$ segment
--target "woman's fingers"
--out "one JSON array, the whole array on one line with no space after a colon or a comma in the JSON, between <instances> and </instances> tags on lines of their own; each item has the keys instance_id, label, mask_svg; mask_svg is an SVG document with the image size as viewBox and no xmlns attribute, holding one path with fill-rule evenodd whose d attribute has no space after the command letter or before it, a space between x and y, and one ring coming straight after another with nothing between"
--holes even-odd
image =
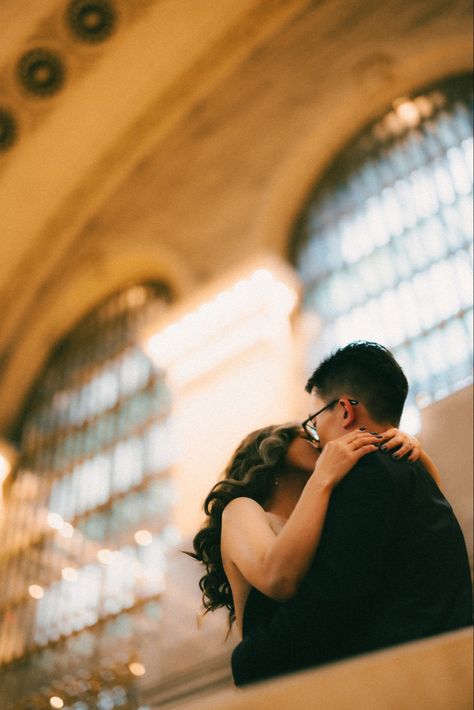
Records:
<instances>
[{"instance_id":1,"label":"woman's fingers","mask_svg":"<svg viewBox=\"0 0 474 710\"><path fill-rule=\"evenodd\" d=\"M396 460L399 460L406 456L408 461L413 462L419 458L421 451L421 445L417 438L407 436L406 434L402 434L394 437L382 445L381 450L389 453L393 451L392 457Z\"/></svg>"},{"instance_id":2,"label":"woman's fingers","mask_svg":"<svg viewBox=\"0 0 474 710\"><path fill-rule=\"evenodd\" d=\"M375 435L367 432L351 432L328 443L326 446L332 446L341 450L355 450L369 443L374 443L378 445L383 440L379 438L379 435Z\"/></svg>"},{"instance_id":3,"label":"woman's fingers","mask_svg":"<svg viewBox=\"0 0 474 710\"><path fill-rule=\"evenodd\" d=\"M381 441L377 435L367 434L361 434L356 437L351 443L356 450L366 445L371 444L375 445L377 447L379 446Z\"/></svg>"},{"instance_id":4,"label":"woman's fingers","mask_svg":"<svg viewBox=\"0 0 474 710\"><path fill-rule=\"evenodd\" d=\"M416 437L412 437L411 442L411 450L407 459L408 461L413 462L417 460L420 456L422 449L421 443Z\"/></svg>"},{"instance_id":5,"label":"woman's fingers","mask_svg":"<svg viewBox=\"0 0 474 710\"><path fill-rule=\"evenodd\" d=\"M409 442L405 442L405 443L401 445L399 449L393 454L393 458L398 459L400 459L404 457L408 452L412 451L413 445Z\"/></svg>"},{"instance_id":6,"label":"woman's fingers","mask_svg":"<svg viewBox=\"0 0 474 710\"><path fill-rule=\"evenodd\" d=\"M378 446L374 444L365 444L354 451L355 456L357 461L358 460L367 454L376 451L378 448Z\"/></svg>"},{"instance_id":7,"label":"woman's fingers","mask_svg":"<svg viewBox=\"0 0 474 710\"><path fill-rule=\"evenodd\" d=\"M384 439L388 440L394 437L402 435L401 434L401 433L398 429L393 427L382 432L381 433Z\"/></svg>"},{"instance_id":8,"label":"woman's fingers","mask_svg":"<svg viewBox=\"0 0 474 710\"><path fill-rule=\"evenodd\" d=\"M348 453L350 456L356 453L357 460L365 454L380 448L385 453L391 454L395 460L399 460L405 457L407 461L414 462L419 458L421 451L421 444L418 439L400 431L396 428L392 428L379 434L374 432L370 432L359 430L353 431L330 443L339 451Z\"/></svg>"},{"instance_id":9,"label":"woman's fingers","mask_svg":"<svg viewBox=\"0 0 474 710\"><path fill-rule=\"evenodd\" d=\"M400 435L395 435L388 439L386 439L382 445L382 450L386 451L390 451L400 446L403 442L403 437Z\"/></svg>"},{"instance_id":10,"label":"woman's fingers","mask_svg":"<svg viewBox=\"0 0 474 710\"><path fill-rule=\"evenodd\" d=\"M382 435L375 432L362 431L358 430L357 431L348 433L350 434L345 435L338 440L343 441L345 440L349 442L353 441L357 441L369 438L372 439L382 440Z\"/></svg>"}]
</instances>

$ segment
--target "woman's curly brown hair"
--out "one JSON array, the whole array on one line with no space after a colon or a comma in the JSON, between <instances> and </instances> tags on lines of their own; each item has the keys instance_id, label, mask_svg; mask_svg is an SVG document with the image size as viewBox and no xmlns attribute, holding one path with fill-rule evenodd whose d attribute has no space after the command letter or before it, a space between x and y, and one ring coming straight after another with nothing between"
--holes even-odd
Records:
<instances>
[{"instance_id":1,"label":"woman's curly brown hair","mask_svg":"<svg viewBox=\"0 0 474 710\"><path fill-rule=\"evenodd\" d=\"M241 442L225 470L222 478L213 486L204 503L204 511L207 517L206 523L196 535L193 541L194 552L187 553L205 566L206 572L198 583L203 595L203 605L206 613L225 606L229 612L229 629L235 619L235 611L231 589L223 567L220 544L221 540L222 514L229 501L239 497L249 497L264 506L270 498L276 480L284 465L285 456L290 442L300 433L300 427L293 425L277 426L273 425L252 432Z\"/></svg>"}]
</instances>

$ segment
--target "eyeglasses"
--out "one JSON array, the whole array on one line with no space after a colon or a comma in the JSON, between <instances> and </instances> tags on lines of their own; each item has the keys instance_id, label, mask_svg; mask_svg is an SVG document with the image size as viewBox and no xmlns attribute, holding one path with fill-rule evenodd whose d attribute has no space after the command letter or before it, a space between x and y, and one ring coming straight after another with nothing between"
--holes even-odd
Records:
<instances>
[{"instance_id":1,"label":"eyeglasses","mask_svg":"<svg viewBox=\"0 0 474 710\"><path fill-rule=\"evenodd\" d=\"M326 410L333 407L339 400L339 398L332 401L326 405L321 409L315 413L311 415L302 423L302 427L304 430L309 440L313 442L319 443L320 441L319 435L317 431L315 419L318 416ZM353 405L359 404L359 401L354 399L349 399L348 402Z\"/></svg>"}]
</instances>

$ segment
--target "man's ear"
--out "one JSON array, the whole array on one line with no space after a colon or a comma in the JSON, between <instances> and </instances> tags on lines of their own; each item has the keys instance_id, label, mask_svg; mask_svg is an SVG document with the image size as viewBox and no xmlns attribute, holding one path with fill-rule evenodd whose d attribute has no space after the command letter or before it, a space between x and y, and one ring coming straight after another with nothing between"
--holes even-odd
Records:
<instances>
[{"instance_id":1,"label":"man's ear","mask_svg":"<svg viewBox=\"0 0 474 710\"><path fill-rule=\"evenodd\" d=\"M347 429L352 426L355 420L355 415L353 406L348 398L340 398L338 404L342 409L343 427Z\"/></svg>"}]
</instances>

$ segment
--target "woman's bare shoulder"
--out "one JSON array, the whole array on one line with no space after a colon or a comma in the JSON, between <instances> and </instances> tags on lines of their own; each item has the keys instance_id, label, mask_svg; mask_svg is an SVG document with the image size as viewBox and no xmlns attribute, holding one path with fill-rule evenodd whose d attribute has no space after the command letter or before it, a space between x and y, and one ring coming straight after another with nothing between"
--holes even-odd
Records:
<instances>
[{"instance_id":1,"label":"woman's bare shoulder","mask_svg":"<svg viewBox=\"0 0 474 710\"><path fill-rule=\"evenodd\" d=\"M262 522L265 526L269 525L266 512L260 504L253 499L242 496L231 501L225 508L222 515L222 532L224 536L228 533L235 534L236 531L250 531L254 529L261 529Z\"/></svg>"},{"instance_id":2,"label":"woman's bare shoulder","mask_svg":"<svg viewBox=\"0 0 474 710\"><path fill-rule=\"evenodd\" d=\"M249 513L264 514L265 512L261 505L256 501L248 497L241 496L234 499L227 504L223 512L223 517L229 518L245 513Z\"/></svg>"}]
</instances>

